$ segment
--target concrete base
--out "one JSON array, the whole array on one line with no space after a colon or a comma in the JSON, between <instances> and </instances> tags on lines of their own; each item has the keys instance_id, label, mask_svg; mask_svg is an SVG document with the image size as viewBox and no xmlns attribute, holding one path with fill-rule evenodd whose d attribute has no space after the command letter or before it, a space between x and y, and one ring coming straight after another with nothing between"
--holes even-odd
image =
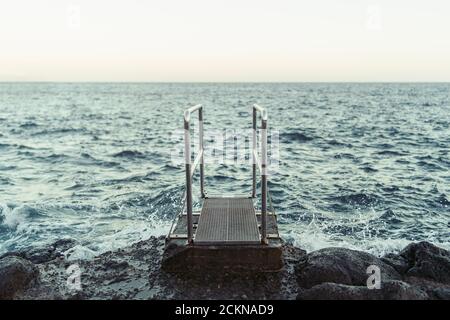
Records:
<instances>
[{"instance_id":1,"label":"concrete base","mask_svg":"<svg viewBox=\"0 0 450 320\"><path fill-rule=\"evenodd\" d=\"M276 272L283 268L282 245L281 239L274 239L267 245L213 246L206 246L186 245L186 241L181 239L169 239L163 256L162 265L163 270L170 272L181 272L203 270L258 271L256 272Z\"/></svg>"}]
</instances>

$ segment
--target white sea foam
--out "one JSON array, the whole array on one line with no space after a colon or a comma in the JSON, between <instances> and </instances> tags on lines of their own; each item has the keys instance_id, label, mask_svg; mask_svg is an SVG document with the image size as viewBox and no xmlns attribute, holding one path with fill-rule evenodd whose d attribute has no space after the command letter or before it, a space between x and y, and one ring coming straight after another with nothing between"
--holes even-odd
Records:
<instances>
[{"instance_id":1,"label":"white sea foam","mask_svg":"<svg viewBox=\"0 0 450 320\"><path fill-rule=\"evenodd\" d=\"M80 245L76 245L63 253L66 258L68 261L85 260L94 258L98 253L92 250L85 246Z\"/></svg>"},{"instance_id":2,"label":"white sea foam","mask_svg":"<svg viewBox=\"0 0 450 320\"><path fill-rule=\"evenodd\" d=\"M329 247L341 247L368 252L376 256L380 257L390 253L396 253L400 251L413 241L402 238L385 238L378 236L379 227L384 228L383 224L378 223L383 214L371 207L370 209L358 214L351 220L346 220L345 227L357 230L345 235L333 232L327 232L342 223L341 221L326 220L324 221L317 219L316 214L312 213L312 219L309 224L289 224L289 229L282 225L280 227L282 236L296 246L304 249L308 252L314 251ZM431 237L426 240L442 248L450 249L450 242L434 241L437 240ZM314 212L314 207L310 210Z\"/></svg>"},{"instance_id":3,"label":"white sea foam","mask_svg":"<svg viewBox=\"0 0 450 320\"><path fill-rule=\"evenodd\" d=\"M94 236L92 235L87 236L83 245L77 245L63 253L68 261L81 260L87 260L106 252L115 250L126 247L140 241L146 240L153 236L157 237L163 235L167 234L170 225L168 222L155 219L151 221L138 221L134 222L130 221L121 229L108 234L96 234L94 243L93 241L85 242Z\"/></svg>"},{"instance_id":4,"label":"white sea foam","mask_svg":"<svg viewBox=\"0 0 450 320\"><path fill-rule=\"evenodd\" d=\"M405 239L397 239L374 237L364 239L360 239L350 236L339 236L332 234L328 234L317 228L308 227L299 227L293 228L287 231L282 230L281 234L283 238L289 241L294 245L310 252L329 247L341 247L355 250L359 250L367 252L379 257L383 256L390 253L398 253L413 241ZM434 239L429 239L428 241L440 247L450 250L450 242L444 242L434 241Z\"/></svg>"},{"instance_id":5,"label":"white sea foam","mask_svg":"<svg viewBox=\"0 0 450 320\"><path fill-rule=\"evenodd\" d=\"M30 207L23 205L16 207L12 207L5 203L0 203L0 211L2 218L1 223L5 226L10 229L16 230L20 229L20 225L24 223L28 214Z\"/></svg>"}]
</instances>

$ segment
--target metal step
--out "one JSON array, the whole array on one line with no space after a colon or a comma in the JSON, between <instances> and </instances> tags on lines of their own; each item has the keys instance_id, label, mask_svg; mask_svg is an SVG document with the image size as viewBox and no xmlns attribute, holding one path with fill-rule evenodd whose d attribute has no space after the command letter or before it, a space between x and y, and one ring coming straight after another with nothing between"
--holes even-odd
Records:
<instances>
[{"instance_id":1,"label":"metal step","mask_svg":"<svg viewBox=\"0 0 450 320\"><path fill-rule=\"evenodd\" d=\"M205 199L198 223L197 231L193 242L197 245L241 245L250 244L248 245L260 244L260 235L255 210L253 206L252 198L217 197L219 198L209 198Z\"/></svg>"}]
</instances>

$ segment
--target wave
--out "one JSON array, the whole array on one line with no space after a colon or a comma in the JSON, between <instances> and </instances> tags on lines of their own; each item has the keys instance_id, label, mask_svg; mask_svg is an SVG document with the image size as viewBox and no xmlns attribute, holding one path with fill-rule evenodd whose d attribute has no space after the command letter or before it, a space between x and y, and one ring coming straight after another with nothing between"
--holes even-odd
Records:
<instances>
[{"instance_id":1,"label":"wave","mask_svg":"<svg viewBox=\"0 0 450 320\"><path fill-rule=\"evenodd\" d=\"M371 173L378 172L378 170L374 168L373 168L370 166L366 165L366 166L361 167L362 170L367 173Z\"/></svg>"},{"instance_id":2,"label":"wave","mask_svg":"<svg viewBox=\"0 0 450 320\"><path fill-rule=\"evenodd\" d=\"M334 139L333 140L329 140L327 143L330 145L335 146L340 146L345 147L343 146L350 148L352 147L352 144L341 142Z\"/></svg>"},{"instance_id":3,"label":"wave","mask_svg":"<svg viewBox=\"0 0 450 320\"><path fill-rule=\"evenodd\" d=\"M347 153L338 153L332 156L336 159L353 159L351 160L355 159L355 156L353 154Z\"/></svg>"},{"instance_id":4,"label":"wave","mask_svg":"<svg viewBox=\"0 0 450 320\"><path fill-rule=\"evenodd\" d=\"M417 164L418 165L425 168L429 170L438 171L440 171L444 169L440 166L434 163L427 161L420 160L422 161L418 161Z\"/></svg>"},{"instance_id":5,"label":"wave","mask_svg":"<svg viewBox=\"0 0 450 320\"><path fill-rule=\"evenodd\" d=\"M117 196L116 199L108 199L112 201L110 208L139 208L143 213L150 214L155 218L166 220L171 219L180 212L184 193L184 186L176 186L167 188L153 195L148 193L129 193ZM125 198L122 200L119 198Z\"/></svg>"},{"instance_id":6,"label":"wave","mask_svg":"<svg viewBox=\"0 0 450 320\"><path fill-rule=\"evenodd\" d=\"M84 128L58 128L56 129L48 129L36 132L30 135L33 136L52 135L62 134L75 133L84 133L88 131Z\"/></svg>"},{"instance_id":7,"label":"wave","mask_svg":"<svg viewBox=\"0 0 450 320\"><path fill-rule=\"evenodd\" d=\"M168 163L170 164L166 164L161 167L162 170L173 171L177 171L182 170L180 166L179 165L175 165Z\"/></svg>"},{"instance_id":8,"label":"wave","mask_svg":"<svg viewBox=\"0 0 450 320\"><path fill-rule=\"evenodd\" d=\"M372 220L361 217L362 220L357 220L355 224L366 225L366 228L362 230L353 230L353 234L339 234L327 223L322 223L315 217L307 224L296 224L295 229L290 225L280 225L280 233L286 242L293 244L304 249L308 252L314 251L329 247L341 247L368 252L376 256L380 257L390 253L397 253L413 241L413 240L402 237L389 237L380 233L382 225L370 226L381 219L391 219L395 219L396 215L392 210L388 210L379 217L375 215ZM426 240L442 248L450 249L450 241L442 241L437 238L427 236ZM391 220L390 223L395 223Z\"/></svg>"},{"instance_id":9,"label":"wave","mask_svg":"<svg viewBox=\"0 0 450 320\"><path fill-rule=\"evenodd\" d=\"M75 183L75 184L69 187L67 187L63 190L79 190L83 188L84 186L85 188L85 185L80 183Z\"/></svg>"},{"instance_id":10,"label":"wave","mask_svg":"<svg viewBox=\"0 0 450 320\"><path fill-rule=\"evenodd\" d=\"M38 210L27 205L23 205L17 206L13 204L0 203L0 225L10 230L17 230L21 228L19 228L27 219L40 216L41 215Z\"/></svg>"},{"instance_id":11,"label":"wave","mask_svg":"<svg viewBox=\"0 0 450 320\"><path fill-rule=\"evenodd\" d=\"M4 171L13 170L17 168L17 166L13 165L6 165L0 164L0 171Z\"/></svg>"},{"instance_id":12,"label":"wave","mask_svg":"<svg viewBox=\"0 0 450 320\"><path fill-rule=\"evenodd\" d=\"M367 239L357 239L350 237L340 237L317 228L313 226L306 226L288 230L281 230L281 235L287 242L306 250L308 252L316 251L324 248L333 247L339 247L357 250L361 250L372 254L379 257L383 256L390 253L397 253L413 241L409 240L403 239L395 239L375 237L367 237ZM438 243L436 244L445 247L446 244Z\"/></svg>"},{"instance_id":13,"label":"wave","mask_svg":"<svg viewBox=\"0 0 450 320\"><path fill-rule=\"evenodd\" d=\"M290 143L294 142L303 143L312 141L313 139L312 137L308 136L305 134L298 131L293 132L283 133L281 135L281 141L286 143Z\"/></svg>"},{"instance_id":14,"label":"wave","mask_svg":"<svg viewBox=\"0 0 450 320\"><path fill-rule=\"evenodd\" d=\"M152 171L142 175L132 175L124 178L118 179L112 179L106 180L102 183L106 185L119 184L124 184L134 182L142 183L150 181L155 180L156 177L161 175L162 174L156 171Z\"/></svg>"},{"instance_id":15,"label":"wave","mask_svg":"<svg viewBox=\"0 0 450 320\"><path fill-rule=\"evenodd\" d=\"M210 177L206 177L206 179L216 180L219 181L223 182L224 181L233 181L237 180L236 178L228 175L221 174L217 174Z\"/></svg>"},{"instance_id":16,"label":"wave","mask_svg":"<svg viewBox=\"0 0 450 320\"><path fill-rule=\"evenodd\" d=\"M62 161L70 159L69 155L64 154L60 154L52 153L48 155L38 156L36 156L36 153L26 151L24 152L20 152L21 155L24 155L29 157L33 159L34 160L46 162L55 163L64 162Z\"/></svg>"},{"instance_id":17,"label":"wave","mask_svg":"<svg viewBox=\"0 0 450 320\"><path fill-rule=\"evenodd\" d=\"M450 207L450 201L447 199L445 194L441 194L437 200L437 202L441 205L445 207Z\"/></svg>"},{"instance_id":18,"label":"wave","mask_svg":"<svg viewBox=\"0 0 450 320\"><path fill-rule=\"evenodd\" d=\"M1 177L0 175L0 186L3 185L14 185L14 184L11 179L6 177ZM0 169L1 170L2 170L1 166Z\"/></svg>"},{"instance_id":19,"label":"wave","mask_svg":"<svg viewBox=\"0 0 450 320\"><path fill-rule=\"evenodd\" d=\"M80 155L82 159L81 161L77 160L75 160L76 163L80 165L95 165L108 168L121 166L120 165L120 163L111 161L106 161L98 159L92 156L88 153L85 152L80 154Z\"/></svg>"},{"instance_id":20,"label":"wave","mask_svg":"<svg viewBox=\"0 0 450 320\"><path fill-rule=\"evenodd\" d=\"M121 151L112 155L112 157L121 158L131 158L129 159L138 158L145 158L145 155L141 152L133 150L125 150Z\"/></svg>"},{"instance_id":21,"label":"wave","mask_svg":"<svg viewBox=\"0 0 450 320\"><path fill-rule=\"evenodd\" d=\"M388 222L393 225L401 223L402 221L395 213L393 210L389 209L388 209L378 218L384 221Z\"/></svg>"},{"instance_id":22,"label":"wave","mask_svg":"<svg viewBox=\"0 0 450 320\"><path fill-rule=\"evenodd\" d=\"M355 206L367 206L372 205L378 202L378 198L375 196L371 194L365 193L356 193L352 194L344 195L332 197L329 199L332 200L337 201L343 204Z\"/></svg>"},{"instance_id":23,"label":"wave","mask_svg":"<svg viewBox=\"0 0 450 320\"><path fill-rule=\"evenodd\" d=\"M408 154L403 152L391 150L382 150L375 153L375 154L379 155L394 156L403 156Z\"/></svg>"},{"instance_id":24,"label":"wave","mask_svg":"<svg viewBox=\"0 0 450 320\"><path fill-rule=\"evenodd\" d=\"M38 124L34 122L26 122L22 124L18 127L27 129L30 128L34 128L38 127Z\"/></svg>"}]
</instances>

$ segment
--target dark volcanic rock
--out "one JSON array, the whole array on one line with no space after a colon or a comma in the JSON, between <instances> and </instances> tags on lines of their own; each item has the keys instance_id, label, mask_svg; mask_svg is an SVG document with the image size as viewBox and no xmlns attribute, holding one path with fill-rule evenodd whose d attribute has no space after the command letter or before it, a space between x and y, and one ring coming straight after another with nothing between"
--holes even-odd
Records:
<instances>
[{"instance_id":1,"label":"dark volcanic rock","mask_svg":"<svg viewBox=\"0 0 450 320\"><path fill-rule=\"evenodd\" d=\"M436 288L431 292L432 296L436 299L445 300L450 300L450 288Z\"/></svg>"},{"instance_id":2,"label":"dark volcanic rock","mask_svg":"<svg viewBox=\"0 0 450 320\"><path fill-rule=\"evenodd\" d=\"M283 245L284 269L275 273L235 272L220 270L215 272L204 270L196 272L172 273L165 271L161 268L165 246L164 237L152 238L112 252L107 252L90 260L54 259L39 264L40 276L36 285L27 287L23 293L16 293L14 299L254 299L348 299L450 299L450 284L446 284L448 273L448 252L426 243L411 244L399 254L387 256L381 259L367 253L341 248L329 248L306 254L304 250L288 245ZM377 265L381 272L381 289L368 289L366 283L369 276L366 272L369 265ZM81 272L81 290L71 288L67 286L68 268L77 263ZM60 243L51 252L63 251ZM3 259L16 259L20 258L10 256ZM30 269L34 268L29 262L25 262ZM54 256L50 254L46 259Z\"/></svg>"},{"instance_id":3,"label":"dark volcanic rock","mask_svg":"<svg viewBox=\"0 0 450 320\"><path fill-rule=\"evenodd\" d=\"M0 260L0 299L12 299L18 293L22 291L33 281L37 279L39 272L36 266L32 263L20 257L14 256L6 256Z\"/></svg>"},{"instance_id":4,"label":"dark volcanic rock","mask_svg":"<svg viewBox=\"0 0 450 320\"><path fill-rule=\"evenodd\" d=\"M309 254L299 261L296 268L297 280L300 286L298 299L432 299L448 299L450 292L450 253L427 242L411 243L398 254L390 254L380 259L367 253L341 248L326 248ZM375 265L380 268L382 281L380 290L375 289L371 290L367 288L366 283L368 276L365 269L370 265Z\"/></svg>"},{"instance_id":5,"label":"dark volcanic rock","mask_svg":"<svg viewBox=\"0 0 450 320\"><path fill-rule=\"evenodd\" d=\"M409 264L408 260L404 257L398 254L390 253L381 258L382 261L390 265L398 272L403 275L406 273L409 268Z\"/></svg>"},{"instance_id":6,"label":"dark volcanic rock","mask_svg":"<svg viewBox=\"0 0 450 320\"><path fill-rule=\"evenodd\" d=\"M32 263L39 264L47 262L55 259L62 256L64 252L72 247L76 245L76 241L72 239L60 239L51 245L43 247L26 249L16 252L9 252L1 256L0 259L7 256L16 256L21 257L32 262Z\"/></svg>"},{"instance_id":7,"label":"dark volcanic rock","mask_svg":"<svg viewBox=\"0 0 450 320\"><path fill-rule=\"evenodd\" d=\"M298 287L295 280L294 267L297 261L305 255L305 251L288 245L283 248L285 263L283 270L275 273L241 272L233 272L224 270L180 273L167 273L161 267L162 258L165 244L164 237L152 238L125 248L100 255L91 260L69 261L62 259L56 259L40 265L41 273L39 285L29 289L17 298L22 299L254 299L295 299L298 292ZM74 291L67 287L67 268L74 263L78 264L81 271L81 291Z\"/></svg>"},{"instance_id":8,"label":"dark volcanic rock","mask_svg":"<svg viewBox=\"0 0 450 320\"><path fill-rule=\"evenodd\" d=\"M389 254L381 259L388 264L389 264L406 277L424 278L441 283L450 284L450 252L444 249L435 246L427 242L421 242L417 243L412 243L409 245L398 254Z\"/></svg>"},{"instance_id":9,"label":"dark volcanic rock","mask_svg":"<svg viewBox=\"0 0 450 320\"><path fill-rule=\"evenodd\" d=\"M414 276L428 279L443 283L450 284L450 252L444 249L435 246L427 242L420 242L408 245L405 249L400 252L400 256L404 258L407 261L408 265L405 275L409 277Z\"/></svg>"},{"instance_id":10,"label":"dark volcanic rock","mask_svg":"<svg viewBox=\"0 0 450 320\"><path fill-rule=\"evenodd\" d=\"M417 287L412 286L404 282L395 280L388 280L388 281L383 282L381 289L369 289L365 286L355 286L332 283L324 283L314 286L309 289L304 289L299 292L297 299L306 300L424 300L429 298L426 292Z\"/></svg>"},{"instance_id":11,"label":"dark volcanic rock","mask_svg":"<svg viewBox=\"0 0 450 320\"><path fill-rule=\"evenodd\" d=\"M401 280L401 275L390 265L384 262L380 259L368 253L342 248L325 248L308 254L298 262L296 269L297 280L300 286L304 288L310 288L318 284L326 282L330 282L349 285L365 286L369 276L366 272L368 266L375 265L380 268L382 281L389 280Z\"/></svg>"}]
</instances>

